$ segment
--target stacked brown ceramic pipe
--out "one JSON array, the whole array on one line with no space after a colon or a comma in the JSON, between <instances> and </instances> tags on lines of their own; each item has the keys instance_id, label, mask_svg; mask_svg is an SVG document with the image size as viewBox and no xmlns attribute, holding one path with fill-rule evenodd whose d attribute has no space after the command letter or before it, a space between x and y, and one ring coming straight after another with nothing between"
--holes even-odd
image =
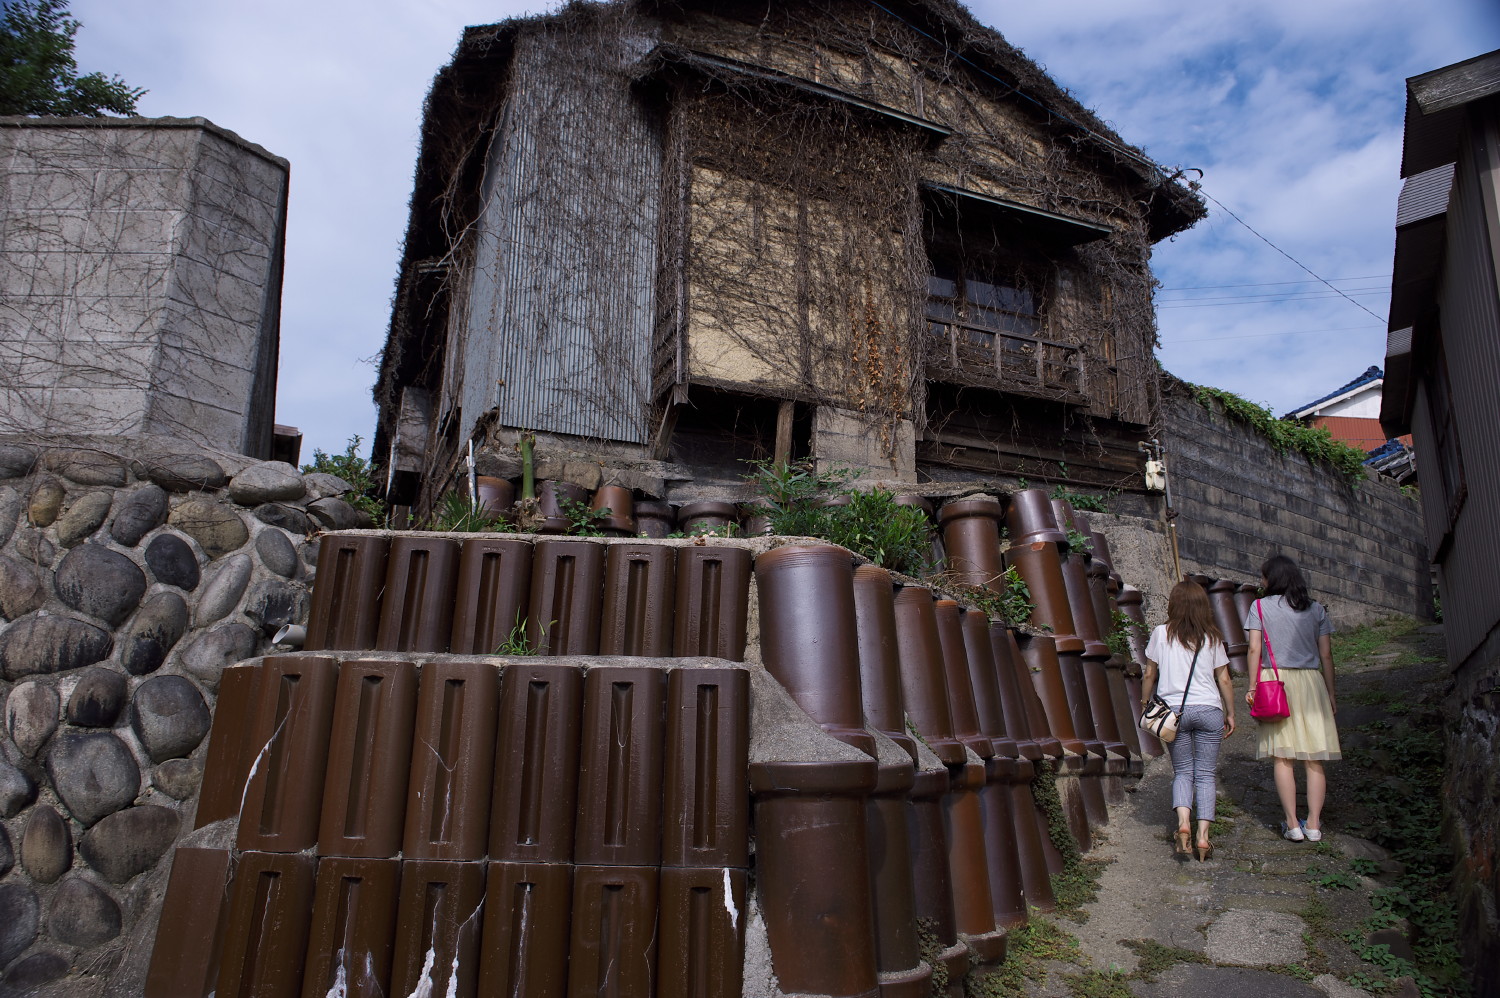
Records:
<instances>
[{"instance_id":1,"label":"stacked brown ceramic pipe","mask_svg":"<svg viewBox=\"0 0 1500 998\"><path fill-rule=\"evenodd\" d=\"M743 658L750 563L747 550L473 536L331 534L322 542L307 651L231 667L223 674L196 821L205 841L225 841L210 825L228 824L234 848L179 848L145 989L146 995L451 994L616 993L732 997L741 994L749 858L748 773L749 672L741 666L706 664L700 656ZM529 632L548 659L489 657L505 641L521 642L528 619L548 623ZM579 664L604 649L615 657Z\"/></svg>"}]
</instances>

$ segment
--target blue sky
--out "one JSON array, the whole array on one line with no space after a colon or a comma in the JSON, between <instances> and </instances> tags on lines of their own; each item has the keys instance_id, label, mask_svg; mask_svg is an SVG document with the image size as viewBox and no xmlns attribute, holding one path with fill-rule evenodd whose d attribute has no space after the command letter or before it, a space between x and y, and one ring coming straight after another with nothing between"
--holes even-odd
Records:
<instances>
[{"instance_id":1,"label":"blue sky","mask_svg":"<svg viewBox=\"0 0 1500 998\"><path fill-rule=\"evenodd\" d=\"M1021 4L984 1L970 9L1051 72L1058 82L1161 164L1203 171L1203 190L1264 236L1264 242L1214 204L1209 218L1155 250L1162 360L1180 377L1234 391L1283 413L1382 363L1406 77L1500 48L1500 5L1487 0L1233 0L1197 5L1161 0L1066 0ZM407 211L423 96L465 27L552 7L466 0L268 0L234 4L200 0L73 0L72 11L84 24L75 48L82 70L115 73L150 91L139 104L142 114L206 117L292 161L277 421L302 427L305 449L341 450L349 436L372 436L374 359L382 345ZM1341 298L1307 271L1347 293Z\"/></svg>"}]
</instances>

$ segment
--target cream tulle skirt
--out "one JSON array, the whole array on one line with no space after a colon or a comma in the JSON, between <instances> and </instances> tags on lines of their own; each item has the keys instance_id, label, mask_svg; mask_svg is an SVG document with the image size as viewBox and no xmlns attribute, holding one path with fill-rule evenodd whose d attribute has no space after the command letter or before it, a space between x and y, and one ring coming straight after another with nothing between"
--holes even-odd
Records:
<instances>
[{"instance_id":1,"label":"cream tulle skirt","mask_svg":"<svg viewBox=\"0 0 1500 998\"><path fill-rule=\"evenodd\" d=\"M1288 718L1272 722L1258 722L1257 759L1274 757L1305 760L1338 760L1342 757L1336 724L1321 671L1316 669L1282 669L1279 675L1284 684L1290 713ZM1275 675L1270 669L1262 669L1262 679L1274 679Z\"/></svg>"}]
</instances>

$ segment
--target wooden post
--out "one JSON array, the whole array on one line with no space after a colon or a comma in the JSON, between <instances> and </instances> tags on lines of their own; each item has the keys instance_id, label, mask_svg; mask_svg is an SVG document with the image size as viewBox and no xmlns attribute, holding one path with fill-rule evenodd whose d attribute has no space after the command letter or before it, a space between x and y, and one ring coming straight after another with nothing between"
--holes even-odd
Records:
<instances>
[{"instance_id":1,"label":"wooden post","mask_svg":"<svg viewBox=\"0 0 1500 998\"><path fill-rule=\"evenodd\" d=\"M783 467L789 463L792 446L794 411L795 403L791 400L782 400L778 408L774 448L774 465Z\"/></svg>"}]
</instances>

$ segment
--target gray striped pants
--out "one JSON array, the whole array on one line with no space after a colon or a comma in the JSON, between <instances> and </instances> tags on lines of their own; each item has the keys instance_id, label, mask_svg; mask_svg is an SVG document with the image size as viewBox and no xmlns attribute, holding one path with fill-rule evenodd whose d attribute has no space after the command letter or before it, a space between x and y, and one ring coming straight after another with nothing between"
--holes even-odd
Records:
<instances>
[{"instance_id":1,"label":"gray striped pants","mask_svg":"<svg viewBox=\"0 0 1500 998\"><path fill-rule=\"evenodd\" d=\"M1224 716L1221 708L1188 704L1181 717L1176 738L1168 745L1174 770L1173 793L1173 807L1195 807L1197 819L1211 821L1215 818L1216 784L1216 765L1223 733Z\"/></svg>"}]
</instances>

